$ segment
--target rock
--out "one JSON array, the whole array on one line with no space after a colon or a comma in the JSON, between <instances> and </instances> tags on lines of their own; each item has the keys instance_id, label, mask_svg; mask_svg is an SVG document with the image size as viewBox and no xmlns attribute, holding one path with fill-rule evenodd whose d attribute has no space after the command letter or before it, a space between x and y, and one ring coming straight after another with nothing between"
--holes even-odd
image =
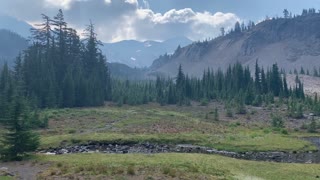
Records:
<instances>
[{"instance_id":1,"label":"rock","mask_svg":"<svg viewBox=\"0 0 320 180\"><path fill-rule=\"evenodd\" d=\"M312 162L312 160L310 160L305 163L307 164L311 164Z\"/></svg>"},{"instance_id":2,"label":"rock","mask_svg":"<svg viewBox=\"0 0 320 180\"><path fill-rule=\"evenodd\" d=\"M7 171L10 170L6 167L2 167L1 166L0 171Z\"/></svg>"},{"instance_id":3,"label":"rock","mask_svg":"<svg viewBox=\"0 0 320 180\"><path fill-rule=\"evenodd\" d=\"M158 153L168 153L172 152L183 153L196 153L213 154L217 154L234 158L250 160L261 161L283 162L294 163L320 163L320 152L312 152L314 151L306 152L246 152L240 153L225 151L220 151L216 149L207 147L197 146L189 144L169 145L161 145L149 143L131 144L115 144L91 143L89 144L84 144L75 146L55 148L41 152L50 155L55 155L70 153L92 153L97 152L122 154L133 153L151 154ZM320 147L320 138L313 138L311 143L316 144ZM307 140L311 141L310 139Z\"/></svg>"},{"instance_id":4,"label":"rock","mask_svg":"<svg viewBox=\"0 0 320 180\"><path fill-rule=\"evenodd\" d=\"M43 154L47 155L56 155L56 153L49 152L47 152Z\"/></svg>"},{"instance_id":5,"label":"rock","mask_svg":"<svg viewBox=\"0 0 320 180\"><path fill-rule=\"evenodd\" d=\"M59 155L63 154L67 154L68 152L68 150L66 149L60 149L62 150L58 150L56 154L60 154Z\"/></svg>"},{"instance_id":6,"label":"rock","mask_svg":"<svg viewBox=\"0 0 320 180\"><path fill-rule=\"evenodd\" d=\"M4 167L0 168L0 176L14 176L14 173L13 175L10 171L9 173L9 169L7 167Z\"/></svg>"}]
</instances>

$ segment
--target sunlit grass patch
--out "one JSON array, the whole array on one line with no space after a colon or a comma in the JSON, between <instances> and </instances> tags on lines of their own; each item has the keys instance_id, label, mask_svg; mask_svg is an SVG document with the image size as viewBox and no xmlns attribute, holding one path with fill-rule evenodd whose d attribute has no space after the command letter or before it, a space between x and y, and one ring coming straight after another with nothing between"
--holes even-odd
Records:
<instances>
[{"instance_id":1,"label":"sunlit grass patch","mask_svg":"<svg viewBox=\"0 0 320 180\"><path fill-rule=\"evenodd\" d=\"M116 155L104 154L82 154L55 156L38 156L37 159L46 162L52 162L56 164L61 163L62 167L54 166L52 171L57 171L61 175L76 174L81 172L84 175L105 175L110 177L118 175L127 175L134 176L147 175L151 174L155 177L160 176L160 177L195 178L200 176L215 179L245 179L250 177L256 179L298 179L296 180L315 179L320 173L320 164L287 164L281 163L259 162L240 160L214 155L188 154L179 154L171 153L169 154L143 155L139 154Z\"/></svg>"}]
</instances>

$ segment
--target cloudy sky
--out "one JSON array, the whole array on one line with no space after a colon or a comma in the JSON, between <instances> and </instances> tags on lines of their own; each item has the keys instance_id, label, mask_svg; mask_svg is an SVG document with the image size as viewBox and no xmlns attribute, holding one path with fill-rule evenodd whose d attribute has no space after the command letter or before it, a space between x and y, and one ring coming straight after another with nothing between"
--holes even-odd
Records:
<instances>
[{"instance_id":1,"label":"cloudy sky","mask_svg":"<svg viewBox=\"0 0 320 180\"><path fill-rule=\"evenodd\" d=\"M320 10L320 0L270 0L266 1L262 0L1 0L0 5L0 13L14 17L32 23L39 22L41 12L51 16L57 13L59 8L63 9L68 23L79 31L83 30L84 26L91 20L94 22L100 39L106 42L113 42L130 39L141 40L164 40L180 36L185 36L193 40L200 40L217 36L221 27L229 28L233 26L236 21L246 21L251 20L258 22L267 16L282 16L283 9L286 8L295 14L300 14L303 8L308 8L313 7Z\"/></svg>"}]
</instances>

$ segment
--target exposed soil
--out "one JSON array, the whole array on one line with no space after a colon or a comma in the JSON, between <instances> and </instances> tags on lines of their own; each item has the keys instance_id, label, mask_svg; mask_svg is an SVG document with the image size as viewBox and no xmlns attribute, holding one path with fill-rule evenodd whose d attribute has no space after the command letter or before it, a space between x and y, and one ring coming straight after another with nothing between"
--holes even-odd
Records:
<instances>
[{"instance_id":1,"label":"exposed soil","mask_svg":"<svg viewBox=\"0 0 320 180\"><path fill-rule=\"evenodd\" d=\"M22 162L9 162L1 163L0 161L0 168L4 170L2 170L3 175L8 175L10 176L12 175L16 178L14 179L29 180L33 180L37 179L37 175L41 173L51 166L48 164L44 164L33 162L28 161L24 161ZM0 178L1 180L1 175Z\"/></svg>"}]
</instances>

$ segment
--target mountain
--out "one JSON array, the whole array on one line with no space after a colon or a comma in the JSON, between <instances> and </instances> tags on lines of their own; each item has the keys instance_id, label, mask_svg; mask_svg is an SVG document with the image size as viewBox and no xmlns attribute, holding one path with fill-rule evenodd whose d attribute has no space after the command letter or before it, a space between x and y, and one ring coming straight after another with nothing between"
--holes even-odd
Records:
<instances>
[{"instance_id":1,"label":"mountain","mask_svg":"<svg viewBox=\"0 0 320 180\"><path fill-rule=\"evenodd\" d=\"M163 42L151 41L147 41L141 42L133 40L128 40L115 43L105 43L103 47L101 48L104 53L107 57L109 62L115 62L125 64L131 67L148 67L153 63L151 62L162 54L168 53L168 54L172 53L176 50L178 46L185 46L193 42L187 38L183 37L177 37Z\"/></svg>"},{"instance_id":2,"label":"mountain","mask_svg":"<svg viewBox=\"0 0 320 180\"><path fill-rule=\"evenodd\" d=\"M0 30L0 65L4 63L4 61L7 61L9 65L12 65L15 59L21 51L27 48L28 44L27 40L16 33L15 33L9 30L1 29Z\"/></svg>"},{"instance_id":3,"label":"mountain","mask_svg":"<svg viewBox=\"0 0 320 180\"><path fill-rule=\"evenodd\" d=\"M24 21L19 20L13 17L8 16L0 14L0 29L7 29L17 33L21 35L22 37L27 38L30 34L30 28L33 27Z\"/></svg>"},{"instance_id":4,"label":"mountain","mask_svg":"<svg viewBox=\"0 0 320 180\"><path fill-rule=\"evenodd\" d=\"M158 74L174 76L177 72L178 67L181 63L185 72L195 76L201 76L204 69L212 68L213 70L220 68L224 70L231 64L238 62L253 67L257 59L261 66L267 68L276 63L282 68L287 70L300 69L300 67L311 70L320 66L320 13L313 13L302 16L297 16L293 18L274 18L270 20L266 20L256 25L245 28L245 30L238 29L233 31L225 36L219 37L211 41L197 42L185 47L179 49L172 55L164 55L155 60L149 70L148 75L153 75Z\"/></svg>"}]
</instances>

